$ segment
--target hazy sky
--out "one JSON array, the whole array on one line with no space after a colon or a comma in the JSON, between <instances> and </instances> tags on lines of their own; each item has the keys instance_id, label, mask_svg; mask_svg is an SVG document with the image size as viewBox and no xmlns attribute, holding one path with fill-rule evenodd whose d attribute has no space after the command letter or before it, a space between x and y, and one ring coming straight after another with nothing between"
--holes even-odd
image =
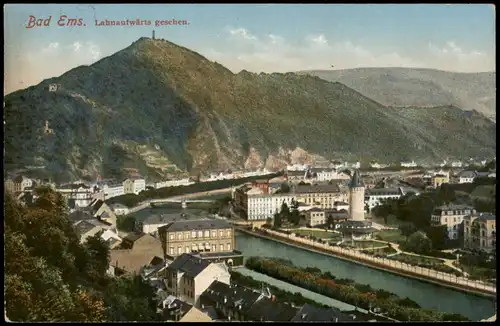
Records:
<instances>
[{"instance_id":1,"label":"hazy sky","mask_svg":"<svg viewBox=\"0 0 500 326\"><path fill-rule=\"evenodd\" d=\"M282 72L313 69L336 69L362 67L420 67L462 72L495 71L495 10L493 5L365 5L199 5L160 5L156 4L134 5L10 5L4 6L5 41L6 93L33 85L47 78L57 76L78 65L93 63L129 45L142 36L150 37L154 28L157 36L194 50L236 72L244 69L255 72ZM119 26L99 27L94 25L96 20L151 20L150 26ZM56 24L62 14L72 18L82 18L86 26L60 27ZM49 26L26 28L30 15L40 18L52 17ZM189 20L189 25L155 27L155 20Z\"/></svg>"}]
</instances>

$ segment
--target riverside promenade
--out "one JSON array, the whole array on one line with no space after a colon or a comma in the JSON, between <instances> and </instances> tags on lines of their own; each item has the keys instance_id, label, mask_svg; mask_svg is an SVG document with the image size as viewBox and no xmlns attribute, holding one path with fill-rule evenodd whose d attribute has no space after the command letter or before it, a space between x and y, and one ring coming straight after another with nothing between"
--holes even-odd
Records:
<instances>
[{"instance_id":1,"label":"riverside promenade","mask_svg":"<svg viewBox=\"0 0 500 326\"><path fill-rule=\"evenodd\" d=\"M428 282L452 288L457 290L489 297L496 296L496 288L488 284L477 281L473 281L463 277L458 277L452 274L444 273L429 269L407 264L402 262L383 258L379 258L364 254L356 250L334 246L317 242L310 239L306 239L262 228L257 232L251 231L245 228L236 227L237 230L257 236L284 243L290 245L327 254L377 269Z\"/></svg>"}]
</instances>

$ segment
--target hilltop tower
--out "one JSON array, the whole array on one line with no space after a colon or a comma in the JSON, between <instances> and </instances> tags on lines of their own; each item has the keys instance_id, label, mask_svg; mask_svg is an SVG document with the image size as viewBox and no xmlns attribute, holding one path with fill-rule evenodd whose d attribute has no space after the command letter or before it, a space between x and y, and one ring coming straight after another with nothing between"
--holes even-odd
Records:
<instances>
[{"instance_id":1,"label":"hilltop tower","mask_svg":"<svg viewBox=\"0 0 500 326\"><path fill-rule=\"evenodd\" d=\"M350 219L354 221L365 221L364 214L364 200L365 188L363 184L358 170L356 170L353 175L351 181L349 185L349 211Z\"/></svg>"},{"instance_id":2,"label":"hilltop tower","mask_svg":"<svg viewBox=\"0 0 500 326\"><path fill-rule=\"evenodd\" d=\"M152 39L155 40L155 32L153 29L152 34Z\"/></svg>"}]
</instances>

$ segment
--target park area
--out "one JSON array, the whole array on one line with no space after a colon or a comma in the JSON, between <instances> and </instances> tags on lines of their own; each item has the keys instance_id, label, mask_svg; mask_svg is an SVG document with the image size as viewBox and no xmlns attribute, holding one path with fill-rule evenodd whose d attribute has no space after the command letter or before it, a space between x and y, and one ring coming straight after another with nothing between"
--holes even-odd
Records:
<instances>
[{"instance_id":1,"label":"park area","mask_svg":"<svg viewBox=\"0 0 500 326\"><path fill-rule=\"evenodd\" d=\"M392 230L379 230L381 231L375 233L374 236L375 239L388 242L396 243L400 244L406 241L406 237L402 235L400 230L399 229L396 229Z\"/></svg>"},{"instance_id":2,"label":"park area","mask_svg":"<svg viewBox=\"0 0 500 326\"><path fill-rule=\"evenodd\" d=\"M341 234L332 231L320 230L297 229L296 229L292 229L287 231L299 235L303 236L314 237L318 239L329 240L336 240L340 241L342 238Z\"/></svg>"},{"instance_id":3,"label":"park area","mask_svg":"<svg viewBox=\"0 0 500 326\"><path fill-rule=\"evenodd\" d=\"M391 247L386 246L386 247L381 248L377 248L373 249L367 248L361 251L362 253L373 256L380 257L386 257L389 255L391 255L397 253L397 250Z\"/></svg>"}]
</instances>

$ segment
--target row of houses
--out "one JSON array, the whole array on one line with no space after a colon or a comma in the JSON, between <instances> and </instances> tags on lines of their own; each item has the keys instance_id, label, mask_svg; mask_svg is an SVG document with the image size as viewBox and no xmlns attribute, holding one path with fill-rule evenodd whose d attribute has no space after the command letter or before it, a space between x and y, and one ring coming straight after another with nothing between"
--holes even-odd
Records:
<instances>
[{"instance_id":1,"label":"row of houses","mask_svg":"<svg viewBox=\"0 0 500 326\"><path fill-rule=\"evenodd\" d=\"M361 163L359 162L349 162L333 161L328 164L328 167L325 168L327 169L341 170L344 169L360 169L361 167ZM307 164L295 164L291 165L287 165L286 170L287 171L305 171L310 169L314 166L313 165Z\"/></svg>"},{"instance_id":2,"label":"row of houses","mask_svg":"<svg viewBox=\"0 0 500 326\"><path fill-rule=\"evenodd\" d=\"M244 217L249 221L264 221L269 218L273 217L275 213L280 211L284 202L289 207L295 202L305 205L303 207L299 206L299 210L306 210L314 207L324 210L339 210L344 209L348 210L349 204L349 188L340 185L336 183L312 184L306 184L292 185L289 193L271 192L272 188L269 181L259 180L234 189L232 195L234 208L236 212L241 212ZM365 210L370 210L379 205L386 199L398 199L406 193L400 186L399 188L386 188L376 189L374 188L366 190L364 196ZM313 221L310 225L317 224Z\"/></svg>"},{"instance_id":3,"label":"row of houses","mask_svg":"<svg viewBox=\"0 0 500 326\"><path fill-rule=\"evenodd\" d=\"M157 312L167 320L184 322L191 321L209 322L214 321L289 321L308 322L312 321L335 322L355 321L355 317L336 308L326 308L308 304L297 307L292 304L280 301L271 292L268 288L252 289L239 285L231 280L230 268L226 263L206 260L194 253L184 253L172 259L162 259L157 256L151 258L152 254L142 248L143 257L142 262L143 266L130 273L139 274L156 288ZM113 268L116 255L112 254L110 269L111 275L117 276L118 268ZM142 253L137 242L134 246L137 253Z\"/></svg>"},{"instance_id":4,"label":"row of houses","mask_svg":"<svg viewBox=\"0 0 500 326\"><path fill-rule=\"evenodd\" d=\"M447 229L449 239L461 239L463 236L464 247L470 249L478 249L488 251L496 248L496 215L489 213L479 213L471 206L465 205L450 204L441 206L435 208L431 217L431 222L435 225L444 225Z\"/></svg>"}]
</instances>

